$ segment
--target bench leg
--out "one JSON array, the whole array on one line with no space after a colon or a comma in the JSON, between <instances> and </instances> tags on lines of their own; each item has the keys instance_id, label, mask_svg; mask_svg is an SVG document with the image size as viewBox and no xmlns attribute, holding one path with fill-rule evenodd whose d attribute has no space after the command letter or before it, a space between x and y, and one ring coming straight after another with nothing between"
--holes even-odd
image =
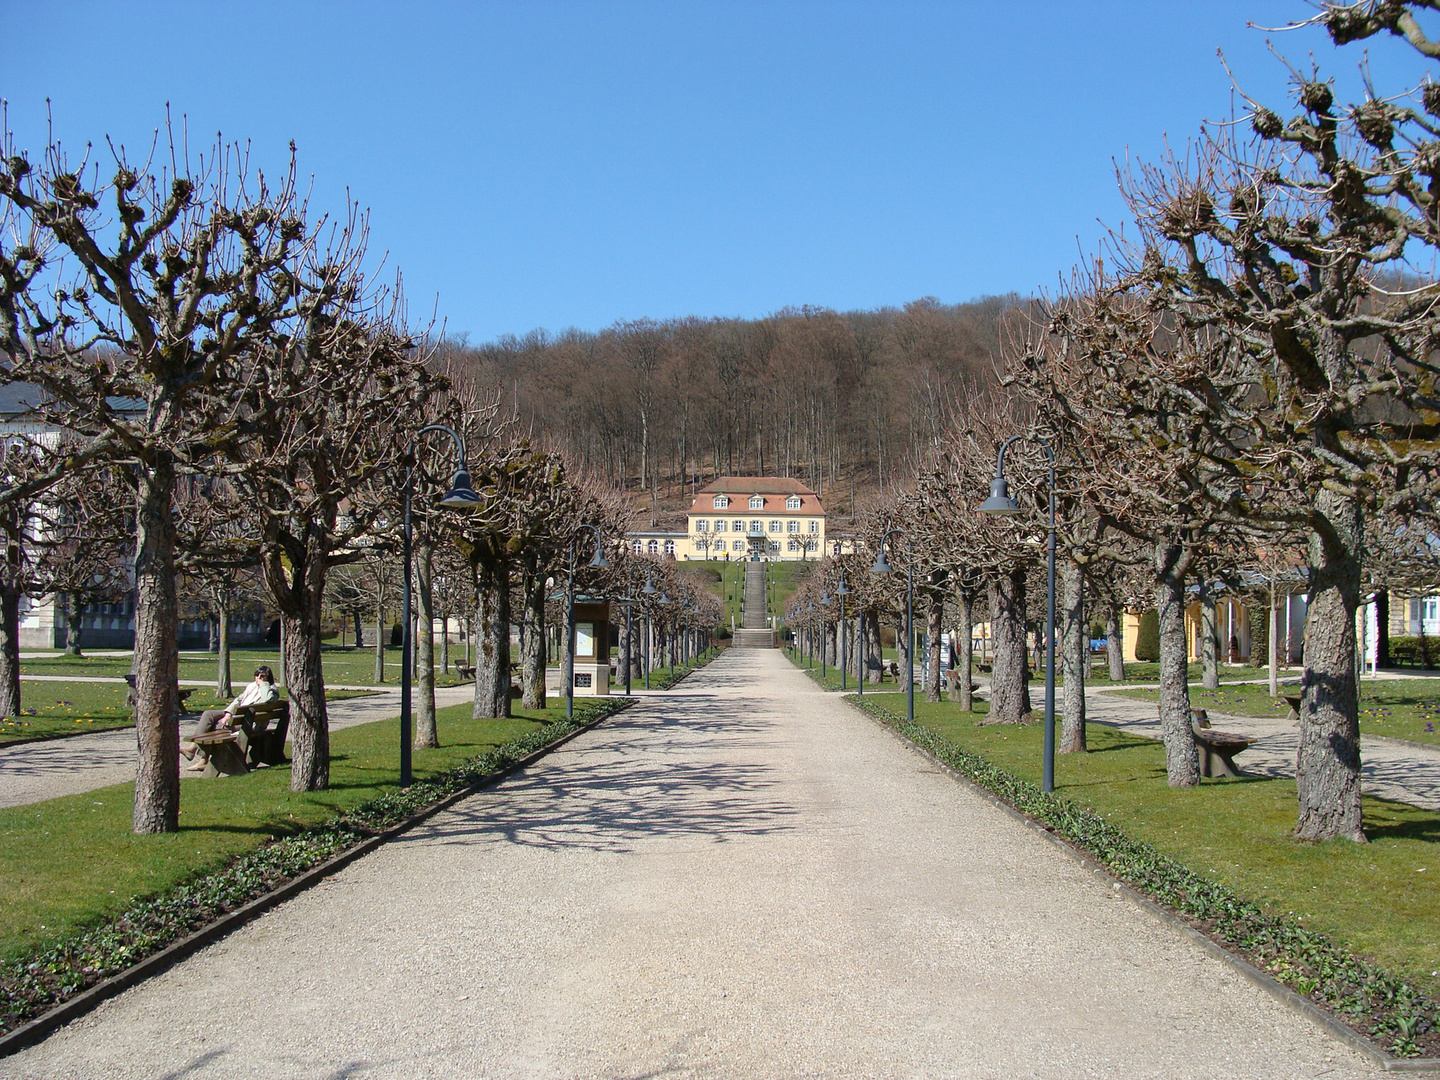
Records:
<instances>
[{"instance_id":1,"label":"bench leg","mask_svg":"<svg viewBox=\"0 0 1440 1080\"><path fill-rule=\"evenodd\" d=\"M199 775L210 778L244 775L249 771L245 759L245 751L235 742L222 742L209 745L204 748L208 754L207 768Z\"/></svg>"}]
</instances>

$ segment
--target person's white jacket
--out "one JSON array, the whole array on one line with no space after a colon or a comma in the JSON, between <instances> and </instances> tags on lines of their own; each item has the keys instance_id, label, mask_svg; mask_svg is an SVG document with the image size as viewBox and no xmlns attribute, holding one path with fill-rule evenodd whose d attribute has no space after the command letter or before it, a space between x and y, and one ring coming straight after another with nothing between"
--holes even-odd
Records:
<instances>
[{"instance_id":1,"label":"person's white jacket","mask_svg":"<svg viewBox=\"0 0 1440 1080\"><path fill-rule=\"evenodd\" d=\"M250 683L242 693L227 706L225 713L233 718L240 709L275 701L279 698L278 690L273 683L266 682L262 680L255 680Z\"/></svg>"}]
</instances>

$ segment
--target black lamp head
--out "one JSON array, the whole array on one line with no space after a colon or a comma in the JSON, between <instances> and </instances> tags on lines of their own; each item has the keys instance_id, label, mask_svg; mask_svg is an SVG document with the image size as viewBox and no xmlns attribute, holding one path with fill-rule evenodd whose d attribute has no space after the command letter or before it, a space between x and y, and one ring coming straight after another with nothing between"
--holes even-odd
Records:
<instances>
[{"instance_id":1,"label":"black lamp head","mask_svg":"<svg viewBox=\"0 0 1440 1080\"><path fill-rule=\"evenodd\" d=\"M462 467L454 474L450 491L438 501L438 505L452 509L471 509L483 505L483 500L473 489L470 474Z\"/></svg>"},{"instance_id":2,"label":"black lamp head","mask_svg":"<svg viewBox=\"0 0 1440 1080\"><path fill-rule=\"evenodd\" d=\"M990 482L991 494L977 509L977 513L985 514L1010 515L1022 513L1022 509L1018 501L1011 496L1008 491L1008 484L1003 476L997 476Z\"/></svg>"}]
</instances>

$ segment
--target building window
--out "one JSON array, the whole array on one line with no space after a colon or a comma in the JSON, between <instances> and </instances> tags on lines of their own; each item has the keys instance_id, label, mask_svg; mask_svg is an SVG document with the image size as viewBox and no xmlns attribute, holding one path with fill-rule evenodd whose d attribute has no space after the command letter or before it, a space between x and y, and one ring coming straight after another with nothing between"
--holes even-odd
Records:
<instances>
[{"instance_id":1,"label":"building window","mask_svg":"<svg viewBox=\"0 0 1440 1080\"><path fill-rule=\"evenodd\" d=\"M632 541L632 550L635 555L640 555L643 551L643 543L639 540Z\"/></svg>"},{"instance_id":2,"label":"building window","mask_svg":"<svg viewBox=\"0 0 1440 1080\"><path fill-rule=\"evenodd\" d=\"M713 502L713 508L718 509L723 509L728 508L729 504L728 496L721 494L723 495L715 495Z\"/></svg>"},{"instance_id":3,"label":"building window","mask_svg":"<svg viewBox=\"0 0 1440 1080\"><path fill-rule=\"evenodd\" d=\"M778 533L782 531L782 523L777 520L771 520L769 523L769 531L772 533Z\"/></svg>"},{"instance_id":4,"label":"building window","mask_svg":"<svg viewBox=\"0 0 1440 1080\"><path fill-rule=\"evenodd\" d=\"M815 551L818 547L817 541L814 539L810 539L806 541L806 551Z\"/></svg>"},{"instance_id":5,"label":"building window","mask_svg":"<svg viewBox=\"0 0 1440 1080\"><path fill-rule=\"evenodd\" d=\"M790 539L787 543L787 550L791 552L798 551L800 548L799 541L795 539Z\"/></svg>"},{"instance_id":6,"label":"building window","mask_svg":"<svg viewBox=\"0 0 1440 1080\"><path fill-rule=\"evenodd\" d=\"M787 510L796 511L800 510L802 506L802 499L798 496L790 496L786 502L786 506Z\"/></svg>"},{"instance_id":7,"label":"building window","mask_svg":"<svg viewBox=\"0 0 1440 1080\"><path fill-rule=\"evenodd\" d=\"M762 509L764 506L764 498L759 495L753 495L749 501L749 509Z\"/></svg>"},{"instance_id":8,"label":"building window","mask_svg":"<svg viewBox=\"0 0 1440 1080\"><path fill-rule=\"evenodd\" d=\"M695 523L695 528L697 532L703 532L708 531L709 525L708 521L704 520L697 520Z\"/></svg>"},{"instance_id":9,"label":"building window","mask_svg":"<svg viewBox=\"0 0 1440 1080\"><path fill-rule=\"evenodd\" d=\"M717 540L714 541L714 550L718 552L724 551L726 548L726 544L724 540Z\"/></svg>"},{"instance_id":10,"label":"building window","mask_svg":"<svg viewBox=\"0 0 1440 1080\"><path fill-rule=\"evenodd\" d=\"M834 556L838 557L842 555L842 545L839 541L834 544Z\"/></svg>"},{"instance_id":11,"label":"building window","mask_svg":"<svg viewBox=\"0 0 1440 1080\"><path fill-rule=\"evenodd\" d=\"M815 520L811 520L809 523L809 532L812 534L818 534L819 530L819 522Z\"/></svg>"},{"instance_id":12,"label":"building window","mask_svg":"<svg viewBox=\"0 0 1440 1080\"><path fill-rule=\"evenodd\" d=\"M777 553L782 549L779 541L769 541L769 551Z\"/></svg>"},{"instance_id":13,"label":"building window","mask_svg":"<svg viewBox=\"0 0 1440 1080\"><path fill-rule=\"evenodd\" d=\"M714 532L726 532L727 522L722 519L717 519L714 523Z\"/></svg>"},{"instance_id":14,"label":"building window","mask_svg":"<svg viewBox=\"0 0 1440 1080\"><path fill-rule=\"evenodd\" d=\"M664 543L664 554L672 556L675 554L675 541L668 539Z\"/></svg>"},{"instance_id":15,"label":"building window","mask_svg":"<svg viewBox=\"0 0 1440 1080\"><path fill-rule=\"evenodd\" d=\"M763 522L756 520L750 521L749 529L750 533L756 535L763 534Z\"/></svg>"},{"instance_id":16,"label":"building window","mask_svg":"<svg viewBox=\"0 0 1440 1080\"><path fill-rule=\"evenodd\" d=\"M649 554L654 555L659 554L659 548L658 541L653 539L648 541L647 548Z\"/></svg>"},{"instance_id":17,"label":"building window","mask_svg":"<svg viewBox=\"0 0 1440 1080\"><path fill-rule=\"evenodd\" d=\"M791 533L795 533L799 532L799 522L792 520L787 523L787 532Z\"/></svg>"},{"instance_id":18,"label":"building window","mask_svg":"<svg viewBox=\"0 0 1440 1080\"><path fill-rule=\"evenodd\" d=\"M739 533L743 533L745 530L745 522L742 520L734 520L732 523L732 531Z\"/></svg>"}]
</instances>

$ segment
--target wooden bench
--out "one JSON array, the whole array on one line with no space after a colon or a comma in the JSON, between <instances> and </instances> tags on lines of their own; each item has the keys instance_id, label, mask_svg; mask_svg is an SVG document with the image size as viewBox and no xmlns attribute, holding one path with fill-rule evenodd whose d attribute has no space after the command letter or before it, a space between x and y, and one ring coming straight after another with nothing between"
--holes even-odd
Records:
<instances>
[{"instance_id":1,"label":"wooden bench","mask_svg":"<svg viewBox=\"0 0 1440 1080\"><path fill-rule=\"evenodd\" d=\"M1298 723L1300 718L1299 711L1302 700L1302 697L1297 695L1282 695L1290 708L1290 712L1288 718L1292 723Z\"/></svg>"},{"instance_id":2,"label":"wooden bench","mask_svg":"<svg viewBox=\"0 0 1440 1080\"><path fill-rule=\"evenodd\" d=\"M475 677L475 666L459 662L455 662L454 667L457 674L462 680L473 680Z\"/></svg>"},{"instance_id":3,"label":"wooden bench","mask_svg":"<svg viewBox=\"0 0 1440 1080\"><path fill-rule=\"evenodd\" d=\"M286 763L284 745L288 734L289 702L283 700L240 709L235 718L239 726L233 729L219 730L196 736L191 740L208 754L206 768L199 772L200 776L210 778L244 775L253 769Z\"/></svg>"},{"instance_id":4,"label":"wooden bench","mask_svg":"<svg viewBox=\"0 0 1440 1080\"><path fill-rule=\"evenodd\" d=\"M1258 741L1240 734L1215 730L1211 726L1204 709L1192 709L1192 730L1198 749L1201 775L1206 778L1225 777L1238 777L1246 775L1236 767L1233 758Z\"/></svg>"},{"instance_id":5,"label":"wooden bench","mask_svg":"<svg viewBox=\"0 0 1440 1080\"><path fill-rule=\"evenodd\" d=\"M941 673L945 681L946 690L953 692L958 684L958 677L960 673L958 669L947 669ZM981 688L980 684L971 681L970 690L972 694L980 690Z\"/></svg>"}]
</instances>

